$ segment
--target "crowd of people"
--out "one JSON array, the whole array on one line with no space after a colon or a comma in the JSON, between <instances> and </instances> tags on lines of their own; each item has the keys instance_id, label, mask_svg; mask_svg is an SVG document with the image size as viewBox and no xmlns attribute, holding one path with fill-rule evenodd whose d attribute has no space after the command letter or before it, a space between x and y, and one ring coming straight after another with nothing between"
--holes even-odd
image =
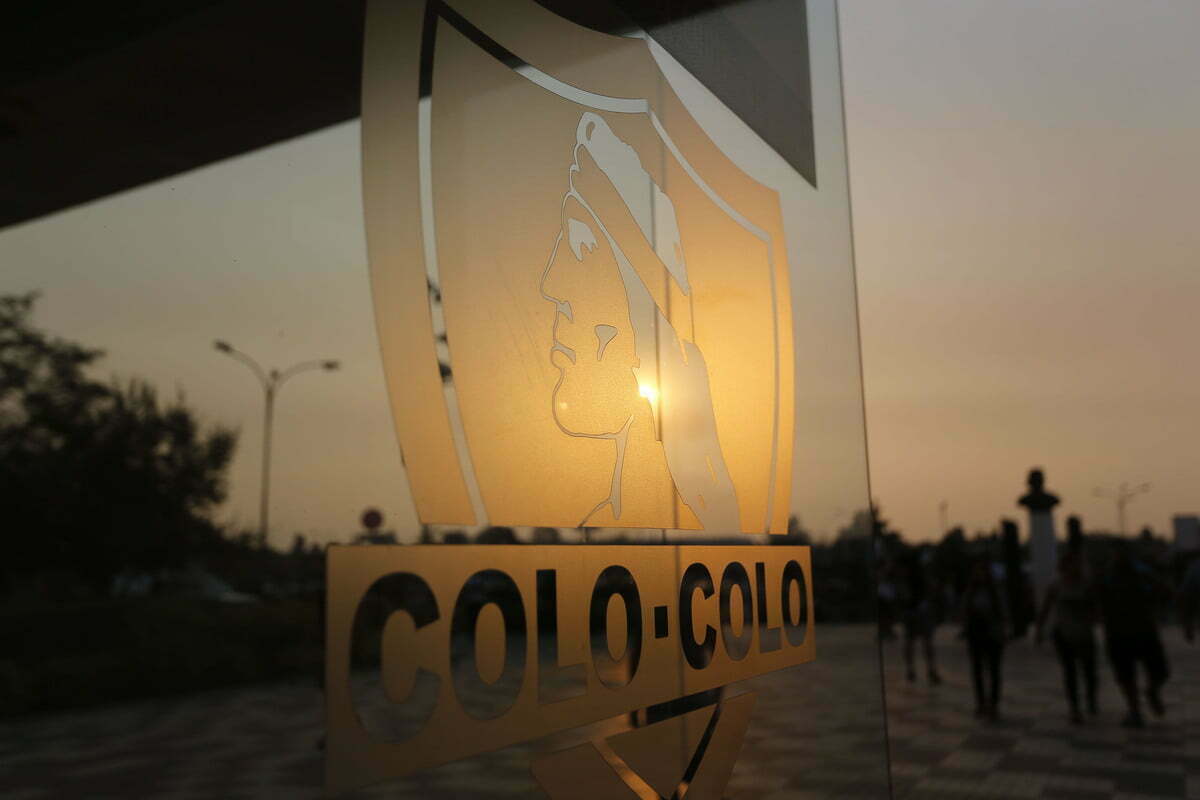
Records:
<instances>
[{"instance_id":1,"label":"crowd of people","mask_svg":"<svg viewBox=\"0 0 1200 800\"><path fill-rule=\"evenodd\" d=\"M1140 558L1132 541L1114 540L1099 559L1087 557L1077 540L1059 558L1056 579L1037 594L1025 572L981 555L971 559L965 575L951 581L934 575L920 549L883 561L879 580L880 632L883 639L895 638L895 624L902 625L902 646L908 681L917 681L918 652L922 655L929 685L941 684L934 635L939 624L956 623L969 655L977 718L999 719L1006 646L1032 629L1035 644L1051 643L1062 670L1064 694L1070 720L1077 725L1097 714L1097 627L1102 630L1105 654L1127 709L1122 724L1131 728L1145 727L1144 705L1157 717L1167 713L1161 692L1171 673L1160 631L1162 620L1176 616L1188 642L1194 642L1196 622L1200 612L1200 554L1182 570L1182 581L1176 586Z\"/></svg>"}]
</instances>

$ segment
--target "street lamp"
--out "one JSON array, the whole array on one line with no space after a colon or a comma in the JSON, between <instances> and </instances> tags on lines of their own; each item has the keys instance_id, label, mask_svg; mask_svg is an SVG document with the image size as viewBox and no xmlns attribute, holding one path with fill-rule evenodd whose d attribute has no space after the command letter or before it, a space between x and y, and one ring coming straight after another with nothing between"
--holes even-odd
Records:
<instances>
[{"instance_id":1,"label":"street lamp","mask_svg":"<svg viewBox=\"0 0 1200 800\"><path fill-rule=\"evenodd\" d=\"M1126 528L1125 509L1128 503L1138 495L1149 491L1152 484L1146 483L1131 487L1126 483L1122 483L1116 490L1098 488L1094 489L1093 494L1098 497L1110 498L1115 501L1120 535L1124 537Z\"/></svg>"},{"instance_id":2,"label":"street lamp","mask_svg":"<svg viewBox=\"0 0 1200 800\"><path fill-rule=\"evenodd\" d=\"M247 366L259 380L263 388L265 401L262 462L261 467L259 546L266 548L269 525L269 507L270 463L274 400L279 389L287 379L301 372L319 369L327 371L337 370L340 366L337 360L311 360L297 363L281 371L276 369L264 370L258 362L223 340L214 340L215 349L234 358Z\"/></svg>"}]
</instances>

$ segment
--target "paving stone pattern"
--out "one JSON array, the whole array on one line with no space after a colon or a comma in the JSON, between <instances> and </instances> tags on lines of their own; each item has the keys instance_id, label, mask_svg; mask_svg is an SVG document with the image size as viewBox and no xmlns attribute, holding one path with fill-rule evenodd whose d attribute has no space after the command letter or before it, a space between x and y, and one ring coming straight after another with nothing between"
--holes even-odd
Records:
<instances>
[{"instance_id":1,"label":"paving stone pattern","mask_svg":"<svg viewBox=\"0 0 1200 800\"><path fill-rule=\"evenodd\" d=\"M1163 634L1174 674L1163 692L1168 714L1161 721L1148 716L1145 730L1129 730L1120 726L1124 705L1105 658L1098 663L1099 715L1080 726L1070 724L1061 684L1061 674L1049 643L1038 648L1028 641L1013 642L1006 650L1000 721L983 723L975 718L966 648L952 627L939 631L938 640L944 684L930 688L918 655L918 682L910 684L906 679L899 641L884 644L893 787L896 800L936 800L955 798L1060 798L1064 800L1137 800L1153 798L1186 798L1200 800L1200 647L1186 644L1175 628Z\"/></svg>"},{"instance_id":2,"label":"paving stone pattern","mask_svg":"<svg viewBox=\"0 0 1200 800\"><path fill-rule=\"evenodd\" d=\"M1018 642L1008 649L1002 722L986 723L974 720L965 647L947 627L938 636L944 685L906 682L897 641L883 645L894 796L903 800L954 798L1059 798L1069 800L1200 797L1200 647L1187 646L1173 631L1167 638L1175 674L1165 693L1169 716L1137 732L1120 728L1119 698L1106 665L1101 668L1101 715L1082 729L1069 725L1052 650ZM0 797L21 800L60 798L167 798L177 800L321 797L322 761L316 746L323 720L320 695L313 686L286 684L207 693L125 706L11 720L0 723ZM871 627L819 627L817 662L740 685L737 690L757 691L758 701L745 744L726 794L730 800L802 800L887 797L889 778L885 761L878 654ZM559 745L547 740L482 755L349 796L353 799L542 797L528 771L531 756Z\"/></svg>"}]
</instances>

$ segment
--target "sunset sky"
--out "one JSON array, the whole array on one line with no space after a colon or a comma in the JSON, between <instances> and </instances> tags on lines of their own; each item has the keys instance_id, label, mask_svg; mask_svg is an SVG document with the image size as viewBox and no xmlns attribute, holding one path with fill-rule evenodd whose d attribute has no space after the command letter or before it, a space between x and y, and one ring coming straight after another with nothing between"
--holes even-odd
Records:
<instances>
[{"instance_id":1,"label":"sunset sky","mask_svg":"<svg viewBox=\"0 0 1200 800\"><path fill-rule=\"evenodd\" d=\"M1176 2L847 0L842 5L842 41L873 492L894 524L915 539L937 532L939 501L948 501L950 521L973 529L991 527L999 515L1012 514L1028 467L1042 465L1066 512L1079 512L1088 527L1115 529L1114 505L1091 495L1094 487L1150 481L1154 488L1129 506L1129 526L1168 530L1172 513L1200 511L1200 383L1195 346L1200 295L1200 156L1200 3Z\"/></svg>"},{"instance_id":2,"label":"sunset sky","mask_svg":"<svg viewBox=\"0 0 1200 800\"><path fill-rule=\"evenodd\" d=\"M1113 503L1093 496L1093 488L1147 482L1154 487L1129 506L1129 527L1169 532L1171 514L1200 511L1200 384L1193 342L1200 296L1200 157L1200 4L1191 1L842 0L840 18L872 487L886 517L911 540L938 536L938 504L946 501L950 521L975 532L1012 515L1028 468L1042 466L1066 513L1081 513L1088 528L1115 528ZM148 377L168 394L181 390L206 421L237 427L243 437L220 520L249 529L256 525L260 390L247 369L211 349L213 338L225 338L273 367L311 358L340 358L342 372L302 374L282 390L277 413L273 542L284 544L297 530L318 540L347 539L365 506L380 506L389 526L408 533L416 528L392 434L373 324L362 227L357 121L0 232L0 292L42 290L36 322L54 332L110 351L101 372Z\"/></svg>"}]
</instances>

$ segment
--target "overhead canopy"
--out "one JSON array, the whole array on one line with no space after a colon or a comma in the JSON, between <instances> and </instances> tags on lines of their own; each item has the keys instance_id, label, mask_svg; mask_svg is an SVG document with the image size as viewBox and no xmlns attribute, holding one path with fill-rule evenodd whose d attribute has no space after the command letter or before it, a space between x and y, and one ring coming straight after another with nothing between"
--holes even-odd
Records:
<instances>
[{"instance_id":1,"label":"overhead canopy","mask_svg":"<svg viewBox=\"0 0 1200 800\"><path fill-rule=\"evenodd\" d=\"M0 227L11 225L357 117L359 113L364 0L63 0L53 3L32 3L6 10L6 38L0 72ZM716 0L679 0L657 4L616 0L624 12L602 13L588 0L540 0L544 5L581 24L620 34L632 23L646 30L815 185L807 46L803 3L774 0L742 4Z\"/></svg>"},{"instance_id":2,"label":"overhead canopy","mask_svg":"<svg viewBox=\"0 0 1200 800\"><path fill-rule=\"evenodd\" d=\"M359 116L363 0L174 0L168 4L154 0L69 0L6 10L9 36L0 77L0 226L9 225L261 147Z\"/></svg>"}]
</instances>

